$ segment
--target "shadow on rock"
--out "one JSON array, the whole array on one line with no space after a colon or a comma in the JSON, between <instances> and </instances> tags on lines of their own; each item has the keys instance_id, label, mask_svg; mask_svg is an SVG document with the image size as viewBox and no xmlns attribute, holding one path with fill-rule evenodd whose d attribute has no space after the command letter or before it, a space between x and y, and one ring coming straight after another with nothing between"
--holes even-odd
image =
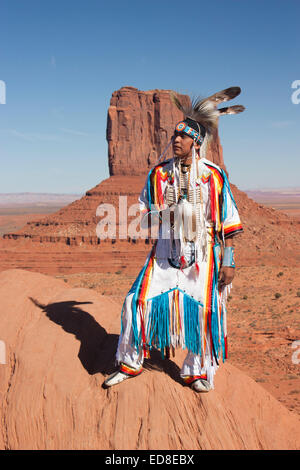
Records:
<instances>
[{"instance_id":1,"label":"shadow on rock","mask_svg":"<svg viewBox=\"0 0 300 470\"><path fill-rule=\"evenodd\" d=\"M91 304L92 302L65 301L53 303L46 305L40 303L35 299L29 297L32 302L44 312L49 319L63 328L63 330L74 335L80 342L80 347L78 356L83 366L89 374L94 374L99 373L104 374L113 372L116 369L115 364L115 354L117 347L118 339L118 335L112 334L108 334L104 328L87 312L81 309L78 305Z\"/></svg>"},{"instance_id":2,"label":"shadow on rock","mask_svg":"<svg viewBox=\"0 0 300 470\"><path fill-rule=\"evenodd\" d=\"M144 365L144 369L149 370L156 370L161 371L170 376L173 380L182 385L186 385L180 376L180 369L177 364L168 358L163 358L161 352L158 350L153 348L150 352L150 358L145 360Z\"/></svg>"},{"instance_id":3,"label":"shadow on rock","mask_svg":"<svg viewBox=\"0 0 300 470\"><path fill-rule=\"evenodd\" d=\"M74 301L69 301L57 302L46 305L39 303L36 299L29 297L32 302L43 311L50 320L63 328L63 330L74 335L80 342L80 347L78 356L83 366L90 375L98 373L105 374L110 374L116 370L115 359L119 336L114 334L108 334L104 328L87 312L77 306L93 303L89 301L84 302ZM144 362L144 368L147 370L159 370L165 373L178 383L183 384L180 374L180 368L173 362L169 359L163 359L160 351L153 348L151 351L151 357Z\"/></svg>"}]
</instances>

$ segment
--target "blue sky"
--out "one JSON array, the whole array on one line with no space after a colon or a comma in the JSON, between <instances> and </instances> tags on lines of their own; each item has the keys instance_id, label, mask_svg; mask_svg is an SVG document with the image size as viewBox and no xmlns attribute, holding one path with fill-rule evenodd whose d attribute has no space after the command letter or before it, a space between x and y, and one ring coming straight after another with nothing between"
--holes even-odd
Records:
<instances>
[{"instance_id":1,"label":"blue sky","mask_svg":"<svg viewBox=\"0 0 300 470\"><path fill-rule=\"evenodd\" d=\"M238 116L225 116L220 119L220 134L225 163L230 173L230 180L242 189L285 187L299 187L300 154L300 104L292 103L292 83L300 78L300 31L299 24L300 2L296 0L269 1L229 0L183 2L176 0L113 2L98 0L1 0L0 52L0 79L6 83L6 104L0 104L0 155L1 161L0 192L24 192L83 193L108 176L106 129L107 111L112 92L127 85L142 89L172 89L185 93L207 95L235 84L242 88L242 93L231 104L243 104L248 109Z\"/></svg>"}]
</instances>

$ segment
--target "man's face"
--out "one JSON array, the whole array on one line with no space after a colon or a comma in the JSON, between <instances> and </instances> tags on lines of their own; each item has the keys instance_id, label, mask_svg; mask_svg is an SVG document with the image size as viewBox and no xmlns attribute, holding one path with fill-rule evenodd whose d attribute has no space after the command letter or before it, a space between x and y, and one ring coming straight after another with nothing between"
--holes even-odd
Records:
<instances>
[{"instance_id":1,"label":"man's face","mask_svg":"<svg viewBox=\"0 0 300 470\"><path fill-rule=\"evenodd\" d=\"M188 157L192 155L193 139L189 136L186 134L182 132L175 131L174 133L173 142L173 151L175 155L181 158L184 158Z\"/></svg>"}]
</instances>

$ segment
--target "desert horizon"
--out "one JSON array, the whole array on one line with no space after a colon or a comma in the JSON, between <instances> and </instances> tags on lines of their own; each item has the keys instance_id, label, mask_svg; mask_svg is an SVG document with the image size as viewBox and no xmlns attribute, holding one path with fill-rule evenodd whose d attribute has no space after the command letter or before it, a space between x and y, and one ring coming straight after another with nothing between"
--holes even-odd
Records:
<instances>
[{"instance_id":1,"label":"desert horizon","mask_svg":"<svg viewBox=\"0 0 300 470\"><path fill-rule=\"evenodd\" d=\"M0 233L1 237L6 231L16 230L22 227L26 222L31 220L36 217L54 213L66 205L83 197L85 193L55 193L23 192L17 193L13 192L11 193L0 193ZM248 196L256 202L280 211L300 221L300 187L298 188L275 188L271 189L243 190Z\"/></svg>"}]
</instances>

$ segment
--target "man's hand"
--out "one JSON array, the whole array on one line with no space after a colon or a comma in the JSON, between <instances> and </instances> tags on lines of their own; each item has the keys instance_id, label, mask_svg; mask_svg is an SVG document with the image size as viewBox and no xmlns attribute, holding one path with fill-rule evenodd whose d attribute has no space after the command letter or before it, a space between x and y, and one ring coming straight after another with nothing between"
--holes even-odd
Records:
<instances>
[{"instance_id":1,"label":"man's hand","mask_svg":"<svg viewBox=\"0 0 300 470\"><path fill-rule=\"evenodd\" d=\"M220 269L218 278L219 288L221 288L225 286L226 285L230 284L233 280L235 273L235 268L230 267L226 266L222 266Z\"/></svg>"}]
</instances>

